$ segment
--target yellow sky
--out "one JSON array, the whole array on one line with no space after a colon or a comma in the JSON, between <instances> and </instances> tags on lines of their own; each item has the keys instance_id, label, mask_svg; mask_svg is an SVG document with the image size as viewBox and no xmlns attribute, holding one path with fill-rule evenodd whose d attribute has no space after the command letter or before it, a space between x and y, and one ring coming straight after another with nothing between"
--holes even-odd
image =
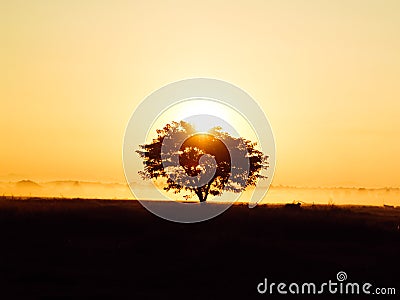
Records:
<instances>
[{"instance_id":1,"label":"yellow sky","mask_svg":"<svg viewBox=\"0 0 400 300\"><path fill-rule=\"evenodd\" d=\"M135 106L151 92L170 82L193 77L211 77L228 81L244 89L258 101L266 112L275 134L277 153L277 163L274 184L313 186L357 185L362 186L400 186L400 141L400 1L324 1L100 1L10 1L0 1L0 97L1 101L0 136L0 177L12 173L36 180L64 179L124 182L121 151L125 127Z\"/></svg>"}]
</instances>

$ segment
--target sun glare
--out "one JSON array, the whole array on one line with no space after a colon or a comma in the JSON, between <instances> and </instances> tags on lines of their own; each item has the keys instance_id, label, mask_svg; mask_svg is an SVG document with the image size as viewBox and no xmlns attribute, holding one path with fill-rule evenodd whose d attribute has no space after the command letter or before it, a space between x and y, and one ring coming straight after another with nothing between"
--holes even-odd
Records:
<instances>
[{"instance_id":1,"label":"sun glare","mask_svg":"<svg viewBox=\"0 0 400 300\"><path fill-rule=\"evenodd\" d=\"M183 120L188 122L195 128L197 132L201 132L206 133L213 128L218 126L222 127L222 131L227 132L233 136L240 136L253 141L258 141L258 137L255 131L246 118L240 113L231 107L215 100L207 99L192 99L179 102L163 111L154 122L147 134L146 142L150 142L155 136L157 128L162 128L167 124L173 121L179 121ZM220 119L231 126L226 126L217 120Z\"/></svg>"}]
</instances>

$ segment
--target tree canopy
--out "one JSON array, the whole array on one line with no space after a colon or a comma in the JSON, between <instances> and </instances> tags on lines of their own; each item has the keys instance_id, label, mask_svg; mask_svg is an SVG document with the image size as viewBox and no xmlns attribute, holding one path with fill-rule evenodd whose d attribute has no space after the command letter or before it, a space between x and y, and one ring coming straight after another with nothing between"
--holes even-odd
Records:
<instances>
[{"instance_id":1,"label":"tree canopy","mask_svg":"<svg viewBox=\"0 0 400 300\"><path fill-rule=\"evenodd\" d=\"M206 201L209 194L216 196L220 195L225 191L238 193L244 191L247 187L256 185L259 179L266 178L260 172L268 167L267 156L255 148L257 144L241 137L237 138L223 131L221 127L216 127L206 133L197 133L190 123L182 121L169 123L161 129L157 130L157 137L151 143L139 145L139 150L136 151L143 160L144 170L138 172L143 179L151 179L166 178L166 183L163 190L178 193L184 189L198 196L200 202Z\"/></svg>"}]
</instances>

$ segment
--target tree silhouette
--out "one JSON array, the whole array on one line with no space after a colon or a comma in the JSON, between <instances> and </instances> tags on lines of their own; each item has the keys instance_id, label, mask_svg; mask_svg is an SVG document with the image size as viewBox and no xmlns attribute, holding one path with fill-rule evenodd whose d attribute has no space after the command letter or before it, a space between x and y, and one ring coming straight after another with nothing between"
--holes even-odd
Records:
<instances>
[{"instance_id":1,"label":"tree silhouette","mask_svg":"<svg viewBox=\"0 0 400 300\"><path fill-rule=\"evenodd\" d=\"M197 195L201 203L206 201L209 194L214 196L221 195L225 190L237 193L243 191L249 186L256 186L258 179L265 178L260 172L268 167L267 156L255 148L256 144L241 137L236 138L223 131L221 127L215 127L207 133L197 133L189 123L182 121L169 123L162 129L157 130L158 137L148 144L139 145L140 149L136 151L143 160L144 170L138 172L143 179L154 179L163 178L167 179L164 190L178 193L182 190L186 190Z\"/></svg>"}]
</instances>

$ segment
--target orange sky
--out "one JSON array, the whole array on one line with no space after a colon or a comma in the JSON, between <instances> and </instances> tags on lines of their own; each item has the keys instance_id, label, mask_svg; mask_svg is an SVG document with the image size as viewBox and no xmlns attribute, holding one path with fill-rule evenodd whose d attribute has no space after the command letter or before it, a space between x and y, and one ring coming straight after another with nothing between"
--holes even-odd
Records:
<instances>
[{"instance_id":1,"label":"orange sky","mask_svg":"<svg viewBox=\"0 0 400 300\"><path fill-rule=\"evenodd\" d=\"M275 134L277 153L277 166L273 184L312 186L400 186L400 141L400 1L388 1L265 1L38 1L0 1L0 93L1 105L0 134L2 139L0 149L0 179L6 180L10 173L35 180L65 179L114 182L124 182L121 151L125 127L135 106L151 92L168 83L191 77L212 77L228 81L248 91L265 110Z\"/></svg>"}]
</instances>

